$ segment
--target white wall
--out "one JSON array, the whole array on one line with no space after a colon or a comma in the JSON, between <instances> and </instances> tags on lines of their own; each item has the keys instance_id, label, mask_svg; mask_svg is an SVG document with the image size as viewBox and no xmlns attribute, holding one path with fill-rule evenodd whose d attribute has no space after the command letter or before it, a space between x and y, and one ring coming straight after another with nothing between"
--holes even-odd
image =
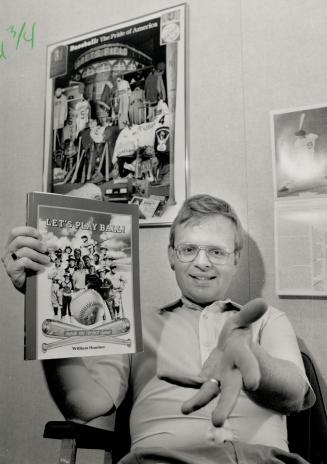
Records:
<instances>
[{"instance_id":1,"label":"white wall","mask_svg":"<svg viewBox=\"0 0 327 464\"><path fill-rule=\"evenodd\" d=\"M308 347L327 382L326 342L327 320L325 299L279 299L274 291L273 232L273 197L269 118L269 110L326 102L327 57L326 52L327 22L327 4L324 0L189 0L189 99L190 107L189 160L190 194L206 192L220 196L231 202L239 213L249 236L237 282L230 293L232 297L243 302L262 293L267 300L287 312L298 334ZM84 0L17 0L13 2L2 0L2 14L0 18L0 43L9 24L36 23L35 47L24 46L11 52L7 60L0 60L1 100L0 152L1 157L0 188L1 215L0 246L5 243L10 228L25 222L25 192L42 188L43 135L46 45L179 3L168 0L99 0L95 2ZM47 420L61 418L48 394L38 361L23 362L23 297L13 290L1 267L0 354L0 401L1 407L0 462L18 464L56 462L55 452L58 448L58 443L42 439L43 425ZM172 300L178 295L172 274L167 265L166 250L168 228L140 230L142 300L149 300L156 304L166 303L168 294ZM159 272L153 273L153 265Z\"/></svg>"}]
</instances>

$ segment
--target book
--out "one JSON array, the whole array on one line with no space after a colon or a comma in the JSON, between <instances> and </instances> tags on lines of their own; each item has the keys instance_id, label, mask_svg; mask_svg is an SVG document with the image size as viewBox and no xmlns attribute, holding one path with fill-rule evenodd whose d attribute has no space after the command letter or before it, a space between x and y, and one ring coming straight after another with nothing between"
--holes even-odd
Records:
<instances>
[{"instance_id":1,"label":"book","mask_svg":"<svg viewBox=\"0 0 327 464\"><path fill-rule=\"evenodd\" d=\"M156 211L160 204L161 200L160 200L156 198L152 198L151 196L147 198L141 197L143 196L134 195L130 202L128 203L133 204L137 204L139 208L139 216L141 219L153 217Z\"/></svg>"},{"instance_id":2,"label":"book","mask_svg":"<svg viewBox=\"0 0 327 464\"><path fill-rule=\"evenodd\" d=\"M79 357L141 352L143 347L140 308L138 214L138 205L103 202L97 200L85 199L50 193L32 192L27 194L27 224L38 229L47 248L50 259L50 263L43 271L28 275L26 283L25 308L25 360Z\"/></svg>"},{"instance_id":3,"label":"book","mask_svg":"<svg viewBox=\"0 0 327 464\"><path fill-rule=\"evenodd\" d=\"M158 207L160 203L160 201L149 197L148 198L144 198L140 205L139 204L139 208L145 217L146 218L150 218L154 216L155 212Z\"/></svg>"}]
</instances>

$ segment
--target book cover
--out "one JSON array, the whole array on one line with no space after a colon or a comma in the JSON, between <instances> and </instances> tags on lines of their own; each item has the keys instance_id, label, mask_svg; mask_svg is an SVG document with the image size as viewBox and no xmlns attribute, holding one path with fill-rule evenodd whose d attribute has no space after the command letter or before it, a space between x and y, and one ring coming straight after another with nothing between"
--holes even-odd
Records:
<instances>
[{"instance_id":1,"label":"book cover","mask_svg":"<svg viewBox=\"0 0 327 464\"><path fill-rule=\"evenodd\" d=\"M32 192L27 194L27 224L36 228L40 231L50 257L50 264L41 272L27 276L25 304L25 359L29 360L132 353L142 350L142 340L140 306L139 271L138 205L110 203L49 193Z\"/></svg>"}]
</instances>

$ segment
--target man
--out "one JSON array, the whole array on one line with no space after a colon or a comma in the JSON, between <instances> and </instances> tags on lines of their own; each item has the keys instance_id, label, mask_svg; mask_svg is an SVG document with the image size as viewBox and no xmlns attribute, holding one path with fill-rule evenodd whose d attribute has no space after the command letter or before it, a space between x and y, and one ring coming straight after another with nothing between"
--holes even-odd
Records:
<instances>
[{"instance_id":1,"label":"man","mask_svg":"<svg viewBox=\"0 0 327 464\"><path fill-rule=\"evenodd\" d=\"M87 289L92 289L97 291L99 294L101 291L101 287L102 283L100 278L97 273L94 265L91 264L85 277L85 281Z\"/></svg>"},{"instance_id":2,"label":"man","mask_svg":"<svg viewBox=\"0 0 327 464\"><path fill-rule=\"evenodd\" d=\"M62 291L62 298L61 300L62 302L61 319L68 317L68 321L71 322L71 312L70 308L71 304L73 290L73 286L71 276L71 274L67 273L65 273L63 282L61 282L60 287Z\"/></svg>"},{"instance_id":3,"label":"man","mask_svg":"<svg viewBox=\"0 0 327 464\"><path fill-rule=\"evenodd\" d=\"M85 288L86 286L86 277L87 271L84 267L83 262L81 259L78 264L77 269L73 272L72 277L73 288L75 292L76 292Z\"/></svg>"},{"instance_id":4,"label":"man","mask_svg":"<svg viewBox=\"0 0 327 464\"><path fill-rule=\"evenodd\" d=\"M50 295L52 307L53 311L54 319L58 319L59 313L61 311L62 303L62 292L60 288L60 282L58 277L57 276L52 278L52 280L50 290Z\"/></svg>"},{"instance_id":5,"label":"man","mask_svg":"<svg viewBox=\"0 0 327 464\"><path fill-rule=\"evenodd\" d=\"M182 295L179 301L158 311L143 311L144 352L135 355L57 360L44 363L47 379L55 400L66 418L85 422L114 410L122 402L131 381L134 401L130 419L132 454L122 462L135 463L134 456L143 456L143 462L208 463L219 464L243 462L250 463L304 463L302 459L288 453L285 419L284 415L308 406L310 389L306 379L295 335L286 316L278 310L256 302L250 303L243 308L227 299L226 295L238 267L242 245L242 227L233 209L223 201L207 195L197 195L186 200L171 227L168 251L169 261ZM38 232L30 228L17 228L11 233L3 260L8 273L17 289L23 289L25 281L25 268L39 271L47 263L45 247Z\"/></svg>"},{"instance_id":6,"label":"man","mask_svg":"<svg viewBox=\"0 0 327 464\"><path fill-rule=\"evenodd\" d=\"M79 265L81 261L81 252L80 248L74 248L73 255L74 253L75 262L77 269L80 267ZM83 264L84 266L84 263Z\"/></svg>"},{"instance_id":7,"label":"man","mask_svg":"<svg viewBox=\"0 0 327 464\"><path fill-rule=\"evenodd\" d=\"M82 255L82 260L84 268L88 270L89 270L89 269L92 264L91 257L88 255L84 255L83 257Z\"/></svg>"},{"instance_id":8,"label":"man","mask_svg":"<svg viewBox=\"0 0 327 464\"><path fill-rule=\"evenodd\" d=\"M70 245L67 245L64 249L64 251L62 255L62 259L63 265L68 267L69 265L69 260L71 256L72 250L72 249Z\"/></svg>"},{"instance_id":9,"label":"man","mask_svg":"<svg viewBox=\"0 0 327 464\"><path fill-rule=\"evenodd\" d=\"M117 319L123 317L123 314L119 314L123 311L120 312L122 303L121 300L121 295L124 288L126 284L126 280L121 273L117 272L117 266L114 262L110 264L110 272L106 273L106 277L111 283L112 288L111 290L114 315L114 318Z\"/></svg>"},{"instance_id":10,"label":"man","mask_svg":"<svg viewBox=\"0 0 327 464\"><path fill-rule=\"evenodd\" d=\"M54 261L54 265L52 265L48 273L48 278L52 280L53 280L54 277L58 278L58 281L59 283L63 281L65 272L64 268L63 268L61 259L58 257L56 257Z\"/></svg>"},{"instance_id":11,"label":"man","mask_svg":"<svg viewBox=\"0 0 327 464\"><path fill-rule=\"evenodd\" d=\"M93 266L94 266L96 271L99 271L101 269L100 260L100 255L97 253L93 253Z\"/></svg>"},{"instance_id":12,"label":"man","mask_svg":"<svg viewBox=\"0 0 327 464\"><path fill-rule=\"evenodd\" d=\"M85 256L89 256L91 251L92 248L93 250L94 242L94 241L84 234L81 237L82 242L80 246L82 257L82 258Z\"/></svg>"},{"instance_id":13,"label":"man","mask_svg":"<svg viewBox=\"0 0 327 464\"><path fill-rule=\"evenodd\" d=\"M75 259L73 255L70 255L67 262L67 267L65 269L65 273L70 275L72 278L73 273L75 272L77 268L76 267L76 263Z\"/></svg>"}]
</instances>

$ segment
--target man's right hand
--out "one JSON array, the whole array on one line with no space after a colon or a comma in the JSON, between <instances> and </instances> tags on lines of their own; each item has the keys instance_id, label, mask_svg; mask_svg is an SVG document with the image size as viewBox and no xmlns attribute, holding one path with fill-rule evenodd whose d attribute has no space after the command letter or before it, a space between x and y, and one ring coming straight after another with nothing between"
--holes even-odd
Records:
<instances>
[{"instance_id":1,"label":"man's right hand","mask_svg":"<svg viewBox=\"0 0 327 464\"><path fill-rule=\"evenodd\" d=\"M198 388L198 392L182 404L182 413L189 414L203 407L219 394L219 399L212 415L212 422L215 427L222 427L235 405L242 387L247 391L254 391L259 388L261 376L259 364L252 350L252 336L251 325L265 313L268 307L263 298L257 298L247 303L242 310L231 316L225 323L220 333L217 345L206 360L198 376L182 377L178 375L160 376L161 379L180 386Z\"/></svg>"},{"instance_id":2,"label":"man's right hand","mask_svg":"<svg viewBox=\"0 0 327 464\"><path fill-rule=\"evenodd\" d=\"M4 265L6 271L12 281L13 285L20 291L24 293L25 289L26 273L27 271L37 272L43 270L44 266L50 263L50 257L46 254L47 250L47 246L42 241L42 236L35 228L27 226L13 228L10 233L1 259Z\"/></svg>"}]
</instances>

